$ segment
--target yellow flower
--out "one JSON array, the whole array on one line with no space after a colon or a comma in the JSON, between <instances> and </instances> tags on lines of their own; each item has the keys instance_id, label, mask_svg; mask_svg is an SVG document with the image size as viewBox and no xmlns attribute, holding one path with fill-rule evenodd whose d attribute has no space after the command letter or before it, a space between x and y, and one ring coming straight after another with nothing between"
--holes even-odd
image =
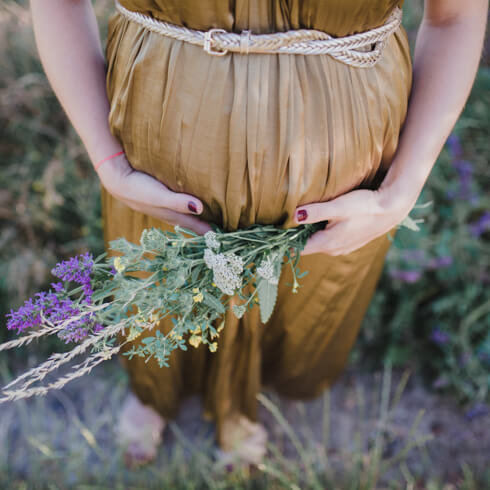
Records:
<instances>
[{"instance_id":1,"label":"yellow flower","mask_svg":"<svg viewBox=\"0 0 490 490\"><path fill-rule=\"evenodd\" d=\"M163 266L162 269L163 271L167 271L169 269L165 266Z\"/></svg>"},{"instance_id":2,"label":"yellow flower","mask_svg":"<svg viewBox=\"0 0 490 490\"><path fill-rule=\"evenodd\" d=\"M201 336L193 335L192 335L189 340L189 343L196 348L200 345L202 339Z\"/></svg>"},{"instance_id":3,"label":"yellow flower","mask_svg":"<svg viewBox=\"0 0 490 490\"><path fill-rule=\"evenodd\" d=\"M220 332L224 327L225 321L223 320L220 325L217 329L217 332Z\"/></svg>"},{"instance_id":4,"label":"yellow flower","mask_svg":"<svg viewBox=\"0 0 490 490\"><path fill-rule=\"evenodd\" d=\"M135 329L131 327L130 330L129 335L128 333L127 340L130 341L131 341L138 337L141 333L142 332L139 332Z\"/></svg>"},{"instance_id":5,"label":"yellow flower","mask_svg":"<svg viewBox=\"0 0 490 490\"><path fill-rule=\"evenodd\" d=\"M122 263L122 261L120 257L116 257L114 260L114 266L117 272L119 272L119 273L123 271L125 267Z\"/></svg>"},{"instance_id":6,"label":"yellow flower","mask_svg":"<svg viewBox=\"0 0 490 490\"><path fill-rule=\"evenodd\" d=\"M203 296L202 292L200 292L193 297L194 302L202 302L203 300Z\"/></svg>"},{"instance_id":7,"label":"yellow flower","mask_svg":"<svg viewBox=\"0 0 490 490\"><path fill-rule=\"evenodd\" d=\"M212 281L212 286L217 287L215 283L213 282Z\"/></svg>"},{"instance_id":8,"label":"yellow flower","mask_svg":"<svg viewBox=\"0 0 490 490\"><path fill-rule=\"evenodd\" d=\"M175 331L173 330L169 333L170 337L172 337L178 340L182 340L182 336L181 335L177 335Z\"/></svg>"},{"instance_id":9,"label":"yellow flower","mask_svg":"<svg viewBox=\"0 0 490 490\"><path fill-rule=\"evenodd\" d=\"M201 330L200 326L198 326L194 329L189 331L192 333L195 334L201 333Z\"/></svg>"},{"instance_id":10,"label":"yellow flower","mask_svg":"<svg viewBox=\"0 0 490 490\"><path fill-rule=\"evenodd\" d=\"M211 352L215 352L217 349L217 342L213 342L212 344L209 344L209 349Z\"/></svg>"},{"instance_id":11,"label":"yellow flower","mask_svg":"<svg viewBox=\"0 0 490 490\"><path fill-rule=\"evenodd\" d=\"M192 289L192 292L197 293L199 293L199 288L196 287Z\"/></svg>"},{"instance_id":12,"label":"yellow flower","mask_svg":"<svg viewBox=\"0 0 490 490\"><path fill-rule=\"evenodd\" d=\"M210 331L210 335L211 339L214 339L215 337L219 337L219 334L218 333L214 333Z\"/></svg>"},{"instance_id":13,"label":"yellow flower","mask_svg":"<svg viewBox=\"0 0 490 490\"><path fill-rule=\"evenodd\" d=\"M105 359L103 360L107 360L111 359L113 353L109 351L105 352L103 352L102 357Z\"/></svg>"}]
</instances>

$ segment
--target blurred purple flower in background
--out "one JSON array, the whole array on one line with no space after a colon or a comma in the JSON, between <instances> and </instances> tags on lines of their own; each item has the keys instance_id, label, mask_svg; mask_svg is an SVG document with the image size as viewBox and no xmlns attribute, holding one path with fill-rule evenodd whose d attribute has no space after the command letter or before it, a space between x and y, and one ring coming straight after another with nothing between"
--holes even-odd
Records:
<instances>
[{"instance_id":1,"label":"blurred purple flower in background","mask_svg":"<svg viewBox=\"0 0 490 490\"><path fill-rule=\"evenodd\" d=\"M446 267L453 263L453 258L449 255L433 258L429 258L426 251L422 249L406 249L401 252L401 257L403 261L407 262L407 267L412 267L409 269L393 269L389 270L389 275L392 277L407 283L414 283L420 279L426 269L438 269Z\"/></svg>"},{"instance_id":2,"label":"blurred purple flower in background","mask_svg":"<svg viewBox=\"0 0 490 490\"><path fill-rule=\"evenodd\" d=\"M402 251L402 258L407 261L411 262L415 262L420 264L425 265L427 261L426 251L422 249L407 249Z\"/></svg>"},{"instance_id":3,"label":"blurred purple flower in background","mask_svg":"<svg viewBox=\"0 0 490 490\"><path fill-rule=\"evenodd\" d=\"M430 335L430 339L434 342L439 345L442 345L448 342L449 338L450 338L448 334L440 329L439 327L435 327L432 331Z\"/></svg>"},{"instance_id":4,"label":"blurred purple flower in background","mask_svg":"<svg viewBox=\"0 0 490 490\"><path fill-rule=\"evenodd\" d=\"M458 159L461 157L463 152L459 137L454 133L451 133L447 140L447 142L451 156L452 156L453 160Z\"/></svg>"},{"instance_id":5,"label":"blurred purple flower in background","mask_svg":"<svg viewBox=\"0 0 490 490\"><path fill-rule=\"evenodd\" d=\"M473 169L473 164L466 160L461 159L463 153L459 137L453 133L449 137L447 140L449 151L452 158L452 164L458 175L459 179L456 187L448 190L446 193L446 197L451 200L457 199L462 200L466 200L476 205L479 201L479 195L472 191Z\"/></svg>"},{"instance_id":6,"label":"blurred purple flower in background","mask_svg":"<svg viewBox=\"0 0 490 490\"><path fill-rule=\"evenodd\" d=\"M422 274L420 270L407 270L397 269L393 269L389 271L389 275L394 278L399 279L404 282L409 283L413 283L419 280Z\"/></svg>"},{"instance_id":7,"label":"blurred purple flower in background","mask_svg":"<svg viewBox=\"0 0 490 490\"><path fill-rule=\"evenodd\" d=\"M486 211L476 222L471 223L468 225L470 232L475 238L479 238L485 231L490 230L490 211Z\"/></svg>"},{"instance_id":8,"label":"blurred purple flower in background","mask_svg":"<svg viewBox=\"0 0 490 490\"><path fill-rule=\"evenodd\" d=\"M437 269L447 267L453 263L453 257L449 255L445 255L447 256L443 256L431 259L427 262L427 267L431 269Z\"/></svg>"},{"instance_id":9,"label":"blurred purple flower in background","mask_svg":"<svg viewBox=\"0 0 490 490\"><path fill-rule=\"evenodd\" d=\"M476 417L481 416L487 415L489 413L489 409L488 405L482 402L477 402L474 406L465 412L465 417L470 420Z\"/></svg>"}]
</instances>

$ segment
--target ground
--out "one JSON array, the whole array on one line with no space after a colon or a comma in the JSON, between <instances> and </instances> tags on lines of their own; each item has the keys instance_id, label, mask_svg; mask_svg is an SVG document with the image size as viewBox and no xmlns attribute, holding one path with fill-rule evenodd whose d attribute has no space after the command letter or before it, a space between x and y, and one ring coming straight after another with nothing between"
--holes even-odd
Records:
<instances>
[{"instance_id":1,"label":"ground","mask_svg":"<svg viewBox=\"0 0 490 490\"><path fill-rule=\"evenodd\" d=\"M490 451L490 413L465 411L451 399L429 391L414 373L388 370L376 373L360 373L349 366L337 383L316 399L306 402L284 399L269 391L263 391L259 400L260 420L268 430L270 439L268 458L262 470L270 475L275 471L278 481L285 478L291 465L296 463L300 472L328 473L336 483L344 480L356 461L358 475L370 473L367 468L377 467L380 488L394 481L418 483L430 479L457 484L468 467L482 479ZM197 471L204 480L220 481L212 471L214 442L214 424L202 419L199 397L190 397L184 401L178 419L167 424L163 436L164 444L155 463L137 472L130 472L123 468L120 453L114 442L113 432L116 415L128 389L128 378L117 359L112 359L97 367L92 373L69 383L61 390L52 390L47 395L3 404L0 409L0 467L11 482L43 479L70 484L89 482L107 483L107 479L141 484L141 478L159 478L166 472L183 471L182 461L197 461ZM426 437L430 439L404 454L404 446L411 441ZM395 394L403 377L407 382L395 407ZM2 386L14 378L4 367L1 378ZM376 446L381 443L380 464L376 464ZM411 435L410 427L418 417L420 422ZM390 469L382 467L394 457L395 462ZM428 488L424 485L410 488Z\"/></svg>"}]
</instances>

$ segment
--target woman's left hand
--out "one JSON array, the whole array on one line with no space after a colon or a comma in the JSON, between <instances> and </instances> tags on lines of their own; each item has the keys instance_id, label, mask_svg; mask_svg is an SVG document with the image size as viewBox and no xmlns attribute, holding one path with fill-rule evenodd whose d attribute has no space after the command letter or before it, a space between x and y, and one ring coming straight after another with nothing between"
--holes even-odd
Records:
<instances>
[{"instance_id":1,"label":"woman's left hand","mask_svg":"<svg viewBox=\"0 0 490 490\"><path fill-rule=\"evenodd\" d=\"M414 200L393 199L384 191L379 190L358 189L339 196L329 201L299 206L295 213L295 221L299 224L313 223L328 220L327 226L322 230L316 232L309 238L301 255L306 255L314 253L325 253L331 255L342 255L347 254L363 246L377 237L386 233L403 220L409 213L413 205Z\"/></svg>"}]
</instances>

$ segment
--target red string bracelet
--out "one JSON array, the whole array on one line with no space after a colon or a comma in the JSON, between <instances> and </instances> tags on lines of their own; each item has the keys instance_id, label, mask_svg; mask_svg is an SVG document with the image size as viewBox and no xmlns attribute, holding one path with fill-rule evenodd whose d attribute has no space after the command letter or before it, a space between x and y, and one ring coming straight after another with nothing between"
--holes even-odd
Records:
<instances>
[{"instance_id":1,"label":"red string bracelet","mask_svg":"<svg viewBox=\"0 0 490 490\"><path fill-rule=\"evenodd\" d=\"M106 161L124 153L124 150L122 150L112 155L105 158L99 162L94 165L94 169L97 170L100 166L100 165Z\"/></svg>"}]
</instances>

